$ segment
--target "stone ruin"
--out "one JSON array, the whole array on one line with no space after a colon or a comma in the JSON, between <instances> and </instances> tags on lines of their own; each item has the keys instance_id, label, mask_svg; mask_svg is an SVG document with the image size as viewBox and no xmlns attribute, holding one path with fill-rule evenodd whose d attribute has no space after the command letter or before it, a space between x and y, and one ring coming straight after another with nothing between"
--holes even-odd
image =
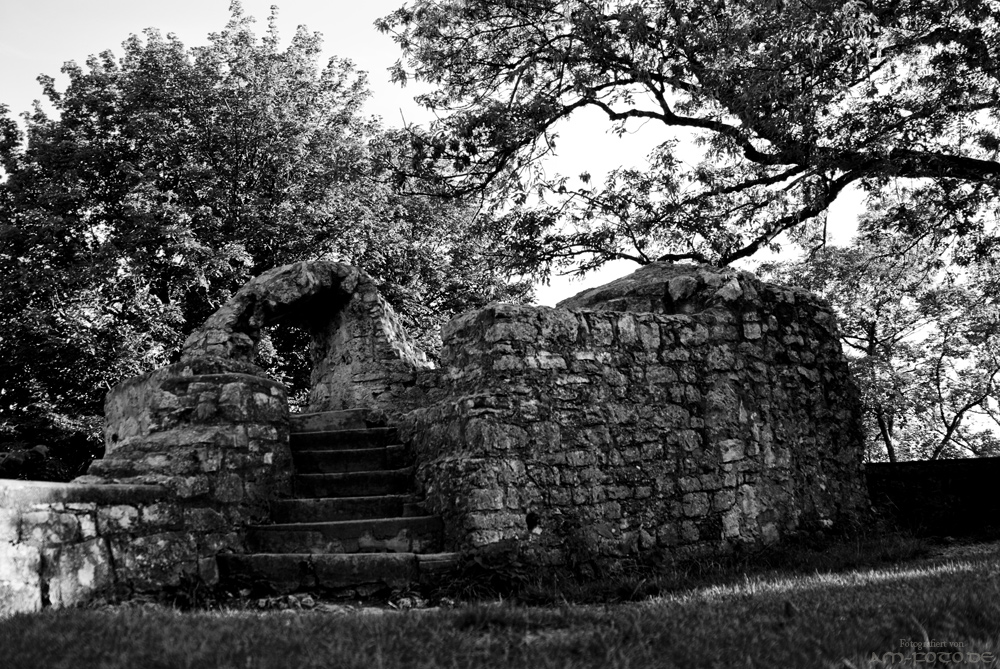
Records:
<instances>
[{"instance_id":1,"label":"stone ruin","mask_svg":"<svg viewBox=\"0 0 1000 669\"><path fill-rule=\"evenodd\" d=\"M218 556L247 554L246 527L269 522L271 506L292 493L287 390L253 364L261 329L281 320L309 332L313 362L308 415L363 408L397 430L415 462L415 479L427 510L443 519L444 549L466 555L498 548L515 551L523 563L556 568L604 567L651 553L669 558L771 543L804 531L845 528L864 520L869 508L862 470L863 437L858 396L840 348L834 316L824 303L804 291L767 284L745 272L703 266L652 264L625 278L549 307L496 304L459 316L444 327L437 367L414 346L366 273L333 262L300 262L267 272L249 283L186 341L180 362L121 383L107 395L106 456L72 484L0 482L0 612L72 604L101 595L154 590L191 581L218 582Z\"/></svg>"}]
</instances>

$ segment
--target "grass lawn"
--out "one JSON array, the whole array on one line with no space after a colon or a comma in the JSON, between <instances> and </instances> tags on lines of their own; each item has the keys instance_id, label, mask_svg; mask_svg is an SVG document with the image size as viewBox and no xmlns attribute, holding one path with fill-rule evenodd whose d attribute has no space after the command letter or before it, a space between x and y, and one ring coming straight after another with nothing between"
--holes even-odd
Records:
<instances>
[{"instance_id":1,"label":"grass lawn","mask_svg":"<svg viewBox=\"0 0 1000 669\"><path fill-rule=\"evenodd\" d=\"M1000 589L1000 549L997 545L963 555L916 558L889 565L833 570L765 572L750 576L732 573L717 580L719 584L676 589L638 602L533 606L500 602L460 604L452 608L400 611L383 609L342 608L324 611L264 611L234 610L183 612L158 606L63 610L16 616L0 621L0 667L7 669L205 667L248 668L506 667L525 669L552 667L681 667L930 667L1000 667Z\"/></svg>"}]
</instances>

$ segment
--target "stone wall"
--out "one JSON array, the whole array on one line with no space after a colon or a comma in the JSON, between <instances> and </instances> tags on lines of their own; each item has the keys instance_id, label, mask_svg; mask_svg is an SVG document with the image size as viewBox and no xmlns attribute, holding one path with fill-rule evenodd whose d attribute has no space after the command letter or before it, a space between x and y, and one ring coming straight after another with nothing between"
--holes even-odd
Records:
<instances>
[{"instance_id":1,"label":"stone wall","mask_svg":"<svg viewBox=\"0 0 1000 669\"><path fill-rule=\"evenodd\" d=\"M162 485L182 509L193 532L204 534L200 541L226 550L241 550L243 525L267 519L270 499L290 495L291 456L288 444L288 409L284 386L257 374L250 364L215 358L200 358L168 366L123 382L108 392L105 405L105 457L92 463L87 475L76 480L88 484L115 483Z\"/></svg>"},{"instance_id":2,"label":"stone wall","mask_svg":"<svg viewBox=\"0 0 1000 669\"><path fill-rule=\"evenodd\" d=\"M415 450L430 512L443 515L451 549L474 550L502 542L517 542L531 561L555 565L611 560L649 550L675 555L726 550L738 543L768 543L800 530L845 527L869 509L860 465L863 441L857 393L848 375L830 309L807 293L766 285L749 274L687 266L657 265L603 289L580 295L566 305L579 311L498 304L457 318L444 328L441 371L423 374L422 383L440 393L438 400L395 419Z\"/></svg>"},{"instance_id":3,"label":"stone wall","mask_svg":"<svg viewBox=\"0 0 1000 669\"><path fill-rule=\"evenodd\" d=\"M35 611L47 606L60 607L83 603L97 596L126 596L135 592L148 592L179 585L187 578L213 583L217 578L215 553L198 546L189 521L178 506L172 503L169 491L157 486L127 485L90 485L41 482L5 481L0 486L0 615L20 611Z\"/></svg>"},{"instance_id":4,"label":"stone wall","mask_svg":"<svg viewBox=\"0 0 1000 669\"><path fill-rule=\"evenodd\" d=\"M333 262L302 262L271 270L251 281L186 340L180 362L125 381L110 390L106 398L105 457L93 463L87 475L64 487L31 488L12 482L0 482L4 505L0 510L0 600L7 611L74 603L102 593L155 589L178 584L184 576L212 582L217 553L245 551L244 527L269 520L270 501L290 496L292 473L286 388L253 364L262 329L282 321L311 334L313 367L309 410L392 407L395 411L413 390L417 373L430 367L424 355L414 347L370 277L355 268Z\"/></svg>"},{"instance_id":5,"label":"stone wall","mask_svg":"<svg viewBox=\"0 0 1000 669\"><path fill-rule=\"evenodd\" d=\"M186 341L181 362L123 382L109 392L106 403L106 455L75 483L59 489L0 484L0 600L24 608L79 602L102 591L156 589L192 577L212 582L218 552L244 552L243 531L247 524L267 521L270 501L290 494L291 465L286 388L252 364L261 329L281 321L306 329L312 337L311 411L364 407L388 416L413 450L430 512L443 516L449 549L473 552L510 543L534 564L559 566L610 562L652 551L667 556L730 550L734 545L768 543L802 530L841 528L863 519L869 507L860 465L863 446L858 398L841 351L832 313L808 293L768 285L745 273L684 265L655 265L565 302L558 309L497 304L460 316L443 329L442 369L433 369L408 338L368 275L339 263L315 262L287 265L255 278Z\"/></svg>"}]
</instances>

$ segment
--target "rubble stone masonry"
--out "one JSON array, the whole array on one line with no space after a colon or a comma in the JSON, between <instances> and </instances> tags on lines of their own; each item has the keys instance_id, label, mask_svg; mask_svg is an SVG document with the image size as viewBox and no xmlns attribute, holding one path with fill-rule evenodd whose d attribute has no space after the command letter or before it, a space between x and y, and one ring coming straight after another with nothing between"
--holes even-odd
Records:
<instances>
[{"instance_id":1,"label":"rubble stone masonry","mask_svg":"<svg viewBox=\"0 0 1000 669\"><path fill-rule=\"evenodd\" d=\"M106 404L106 456L73 484L0 483L0 613L81 602L103 593L154 590L193 578L212 583L217 553L245 551L244 530L251 523L268 522L270 501L289 496L292 472L286 388L252 363L262 328L283 320L310 333L313 368L309 411L370 408L384 414L412 449L429 512L444 518L446 549L469 553L511 546L528 563L558 567L608 563L652 552L665 557L726 551L738 545L764 545L801 531L843 528L864 520L869 507L862 469L863 438L859 402L828 306L806 292L766 284L747 273L701 266L656 264L551 308L494 304L453 319L445 328L437 369L414 347L368 276L351 266L327 262L302 262L272 270L251 281L186 341L180 362L125 381L109 392Z\"/></svg>"},{"instance_id":2,"label":"rubble stone masonry","mask_svg":"<svg viewBox=\"0 0 1000 669\"><path fill-rule=\"evenodd\" d=\"M843 526L860 519L869 507L861 467L863 439L858 399L838 341L835 321L827 306L806 292L765 284L746 272L660 263L553 308L496 304L453 320L445 329L440 371L425 373L420 385L436 389L436 400L397 419L415 452L431 512L443 515L452 549L475 550L502 542L515 542L526 560L552 565L605 562L651 550L671 555L725 551L737 544L771 543L793 532Z\"/></svg>"}]
</instances>

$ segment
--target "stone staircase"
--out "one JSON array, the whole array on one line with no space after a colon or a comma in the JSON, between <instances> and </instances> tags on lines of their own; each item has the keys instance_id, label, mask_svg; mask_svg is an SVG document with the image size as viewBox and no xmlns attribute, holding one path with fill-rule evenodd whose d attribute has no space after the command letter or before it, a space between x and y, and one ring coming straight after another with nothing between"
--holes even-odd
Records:
<instances>
[{"instance_id":1,"label":"stone staircase","mask_svg":"<svg viewBox=\"0 0 1000 669\"><path fill-rule=\"evenodd\" d=\"M420 499L414 494L413 467L405 447L399 444L395 428L387 427L377 413L367 410L351 410L293 416L290 442L295 467L294 498L272 503L271 524L248 527L247 535L248 555L219 554L220 575L224 582L257 592L281 594L301 590L321 591L334 596L362 597L403 589L444 574L456 563L457 554L441 552L442 524L440 517L428 515Z\"/></svg>"}]
</instances>

